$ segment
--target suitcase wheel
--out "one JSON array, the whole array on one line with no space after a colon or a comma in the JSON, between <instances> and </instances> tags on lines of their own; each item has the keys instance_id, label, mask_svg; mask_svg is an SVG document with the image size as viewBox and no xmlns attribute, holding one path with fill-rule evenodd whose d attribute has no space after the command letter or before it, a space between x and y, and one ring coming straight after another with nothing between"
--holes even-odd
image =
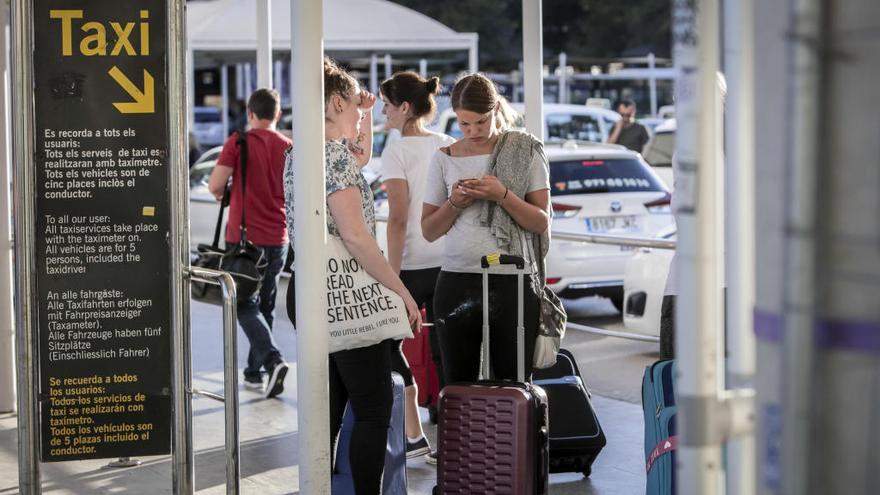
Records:
<instances>
[{"instance_id":1,"label":"suitcase wheel","mask_svg":"<svg viewBox=\"0 0 880 495\"><path fill-rule=\"evenodd\" d=\"M590 477L591 473L591 466L589 466L583 470L582 473L584 476L585 477Z\"/></svg>"}]
</instances>

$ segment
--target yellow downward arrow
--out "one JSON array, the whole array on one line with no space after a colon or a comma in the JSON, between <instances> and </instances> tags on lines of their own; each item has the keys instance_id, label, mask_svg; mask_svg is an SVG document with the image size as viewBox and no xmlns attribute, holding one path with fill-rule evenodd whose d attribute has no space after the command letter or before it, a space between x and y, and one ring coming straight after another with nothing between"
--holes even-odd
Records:
<instances>
[{"instance_id":1,"label":"yellow downward arrow","mask_svg":"<svg viewBox=\"0 0 880 495\"><path fill-rule=\"evenodd\" d=\"M143 92L138 88L114 65L109 71L109 75L136 101L123 103L117 102L113 104L120 113L154 113L155 109L154 86L154 80L147 70L143 70L144 88Z\"/></svg>"}]
</instances>

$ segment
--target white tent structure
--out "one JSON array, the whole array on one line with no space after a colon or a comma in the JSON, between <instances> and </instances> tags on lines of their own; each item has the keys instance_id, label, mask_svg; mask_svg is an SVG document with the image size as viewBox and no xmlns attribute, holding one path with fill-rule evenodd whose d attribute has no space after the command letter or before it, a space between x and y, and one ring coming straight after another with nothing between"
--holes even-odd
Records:
<instances>
[{"instance_id":1,"label":"white tent structure","mask_svg":"<svg viewBox=\"0 0 880 495\"><path fill-rule=\"evenodd\" d=\"M459 33L437 21L410 9L384 0L324 0L323 38L325 51L370 51L386 53L440 51L467 51L469 55L469 67L475 71L477 64L478 35L474 33ZM257 50L257 10L254 0L205 0L187 2L187 27L188 49L195 52L245 52ZM289 48L291 37L290 18L290 1L272 1L271 5L272 31L271 44L286 52Z\"/></svg>"}]
</instances>

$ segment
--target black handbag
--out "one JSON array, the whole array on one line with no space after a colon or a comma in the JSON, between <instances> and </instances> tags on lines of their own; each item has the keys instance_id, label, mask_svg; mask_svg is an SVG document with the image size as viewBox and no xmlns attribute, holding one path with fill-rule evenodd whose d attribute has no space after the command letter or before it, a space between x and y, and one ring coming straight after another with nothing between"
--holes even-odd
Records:
<instances>
[{"instance_id":1,"label":"black handbag","mask_svg":"<svg viewBox=\"0 0 880 495\"><path fill-rule=\"evenodd\" d=\"M245 302L254 296L259 292L268 263L263 250L246 239L245 204L244 200L246 188L247 152L246 134L240 134L237 143L240 148L241 182L242 192L242 210L240 226L240 241L224 250L219 248L219 242L224 210L229 205L230 187L227 183L221 203L212 244L198 244L195 258L192 262L193 266L225 271L231 274L236 284L237 303ZM218 305L223 304L221 288L217 285L193 280L191 284L192 300Z\"/></svg>"}]
</instances>

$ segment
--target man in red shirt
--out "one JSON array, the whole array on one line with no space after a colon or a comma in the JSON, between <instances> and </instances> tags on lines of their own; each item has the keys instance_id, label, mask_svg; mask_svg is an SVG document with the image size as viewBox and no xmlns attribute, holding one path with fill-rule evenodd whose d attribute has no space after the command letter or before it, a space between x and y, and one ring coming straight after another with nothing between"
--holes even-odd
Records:
<instances>
[{"instance_id":1,"label":"man in red shirt","mask_svg":"<svg viewBox=\"0 0 880 495\"><path fill-rule=\"evenodd\" d=\"M229 213L225 239L228 246L240 242L240 222L243 207L245 212L246 239L262 249L268 263L259 294L237 306L238 321L250 343L247 366L244 371L244 386L251 388L263 388L261 368L265 369L269 378L264 390L267 399L283 392L283 384L288 368L272 336L272 330L278 276L283 266L288 236L286 227L283 184L282 180L286 150L291 146L291 141L276 130L276 124L281 115L279 93L270 89L259 89L250 96L247 106L249 129L246 136L247 150L246 190L243 195L241 186L240 147L237 143L239 135L235 133L227 139L209 180L208 189L219 201L222 197L228 181L231 176Z\"/></svg>"}]
</instances>

